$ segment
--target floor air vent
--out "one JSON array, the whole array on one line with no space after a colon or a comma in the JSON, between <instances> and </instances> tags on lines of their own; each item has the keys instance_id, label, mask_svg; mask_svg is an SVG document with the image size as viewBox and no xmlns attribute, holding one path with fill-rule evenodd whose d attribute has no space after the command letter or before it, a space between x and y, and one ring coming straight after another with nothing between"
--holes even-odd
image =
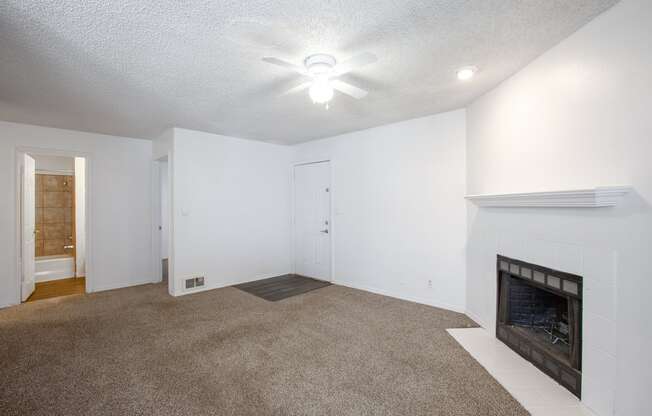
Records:
<instances>
[{"instance_id":1,"label":"floor air vent","mask_svg":"<svg viewBox=\"0 0 652 416\"><path fill-rule=\"evenodd\" d=\"M204 286L205 278L202 276L200 277L189 278L185 280L185 289L191 289L196 287L200 287Z\"/></svg>"}]
</instances>

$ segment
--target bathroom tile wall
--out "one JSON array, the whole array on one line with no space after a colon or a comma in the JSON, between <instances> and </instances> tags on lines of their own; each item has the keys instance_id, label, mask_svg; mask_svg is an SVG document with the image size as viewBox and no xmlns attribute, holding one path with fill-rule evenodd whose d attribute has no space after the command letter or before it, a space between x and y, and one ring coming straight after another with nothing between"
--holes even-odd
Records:
<instances>
[{"instance_id":1,"label":"bathroom tile wall","mask_svg":"<svg viewBox=\"0 0 652 416\"><path fill-rule=\"evenodd\" d=\"M74 234L73 230L74 212L73 202L74 198L74 176L64 175L36 174L36 257L56 255L73 255L73 250L63 248L74 244Z\"/></svg>"}]
</instances>

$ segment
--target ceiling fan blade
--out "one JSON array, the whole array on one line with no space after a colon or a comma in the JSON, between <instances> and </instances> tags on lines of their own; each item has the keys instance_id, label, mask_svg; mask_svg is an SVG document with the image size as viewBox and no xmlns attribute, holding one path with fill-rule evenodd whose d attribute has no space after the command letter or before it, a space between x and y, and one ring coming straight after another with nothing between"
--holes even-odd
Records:
<instances>
[{"instance_id":1,"label":"ceiling fan blade","mask_svg":"<svg viewBox=\"0 0 652 416\"><path fill-rule=\"evenodd\" d=\"M306 69L302 67L283 60L278 58L272 57L265 57L261 59L265 62L291 70L303 75L308 75Z\"/></svg>"},{"instance_id":2,"label":"ceiling fan blade","mask_svg":"<svg viewBox=\"0 0 652 416\"><path fill-rule=\"evenodd\" d=\"M334 70L337 75L341 75L351 71L351 70L373 63L379 59L374 54L369 52L365 52L355 56L343 62L336 65Z\"/></svg>"},{"instance_id":3,"label":"ceiling fan blade","mask_svg":"<svg viewBox=\"0 0 652 416\"><path fill-rule=\"evenodd\" d=\"M281 96L283 96L296 93L304 90L309 88L312 84L312 82L304 82L288 90L281 94Z\"/></svg>"},{"instance_id":4,"label":"ceiling fan blade","mask_svg":"<svg viewBox=\"0 0 652 416\"><path fill-rule=\"evenodd\" d=\"M345 82L338 80L332 80L331 84L334 89L352 97L357 99L361 99L365 97L369 92L365 90Z\"/></svg>"}]
</instances>

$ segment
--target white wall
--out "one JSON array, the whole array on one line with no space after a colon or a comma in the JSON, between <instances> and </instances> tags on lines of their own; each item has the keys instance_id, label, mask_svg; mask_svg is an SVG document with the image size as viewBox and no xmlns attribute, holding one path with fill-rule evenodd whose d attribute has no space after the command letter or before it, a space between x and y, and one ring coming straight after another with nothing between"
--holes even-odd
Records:
<instances>
[{"instance_id":1,"label":"white wall","mask_svg":"<svg viewBox=\"0 0 652 416\"><path fill-rule=\"evenodd\" d=\"M70 157L61 156L39 155L32 155L36 163L36 168L37 172L44 171L61 174L73 174L75 167L74 158Z\"/></svg>"},{"instance_id":2,"label":"white wall","mask_svg":"<svg viewBox=\"0 0 652 416\"><path fill-rule=\"evenodd\" d=\"M173 151L174 134L175 128L169 128L162 133L159 137L153 140L152 147L152 160L159 160L168 157Z\"/></svg>"},{"instance_id":3,"label":"white wall","mask_svg":"<svg viewBox=\"0 0 652 416\"><path fill-rule=\"evenodd\" d=\"M90 188L89 229L91 244L87 251L93 290L101 290L149 282L154 278L151 268L151 173L152 141L141 140L4 122L0 122L0 231L0 307L16 303L19 283L14 264L20 250L15 246L16 230L16 148L20 146L74 151L88 158Z\"/></svg>"},{"instance_id":4,"label":"white wall","mask_svg":"<svg viewBox=\"0 0 652 416\"><path fill-rule=\"evenodd\" d=\"M565 189L621 184L634 186L636 190L620 207L597 209L480 209L468 204L468 313L492 331L495 326L496 280L495 257L498 253L581 275L584 279L583 401L600 415L652 415L652 399L649 394L652 383L650 349L652 345L652 326L649 322L649 299L652 292L652 207L652 171L650 167L652 146L652 3L646 0L624 0L558 45L467 109L468 194Z\"/></svg>"},{"instance_id":5,"label":"white wall","mask_svg":"<svg viewBox=\"0 0 652 416\"><path fill-rule=\"evenodd\" d=\"M298 145L295 160L330 159L333 171L332 195L334 207L333 225L334 261L333 278L337 283L423 303L463 311L465 307L465 162L465 110L421 118Z\"/></svg>"},{"instance_id":6,"label":"white wall","mask_svg":"<svg viewBox=\"0 0 652 416\"><path fill-rule=\"evenodd\" d=\"M174 167L172 175L173 203L173 263L176 295L186 293L182 283L185 278L204 275L207 289L284 274L290 272L290 199L289 168L293 148L181 129L174 129Z\"/></svg>"}]
</instances>

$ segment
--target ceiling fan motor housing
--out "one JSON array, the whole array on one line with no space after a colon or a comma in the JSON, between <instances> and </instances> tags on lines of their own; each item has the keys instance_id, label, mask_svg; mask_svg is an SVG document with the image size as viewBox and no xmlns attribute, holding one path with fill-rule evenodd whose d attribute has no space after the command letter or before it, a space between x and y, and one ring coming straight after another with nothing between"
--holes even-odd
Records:
<instances>
[{"instance_id":1,"label":"ceiling fan motor housing","mask_svg":"<svg viewBox=\"0 0 652 416\"><path fill-rule=\"evenodd\" d=\"M305 59L304 64L308 72L313 75L321 75L326 74L331 72L336 64L336 60L333 56L326 54L315 54L310 56Z\"/></svg>"}]
</instances>

